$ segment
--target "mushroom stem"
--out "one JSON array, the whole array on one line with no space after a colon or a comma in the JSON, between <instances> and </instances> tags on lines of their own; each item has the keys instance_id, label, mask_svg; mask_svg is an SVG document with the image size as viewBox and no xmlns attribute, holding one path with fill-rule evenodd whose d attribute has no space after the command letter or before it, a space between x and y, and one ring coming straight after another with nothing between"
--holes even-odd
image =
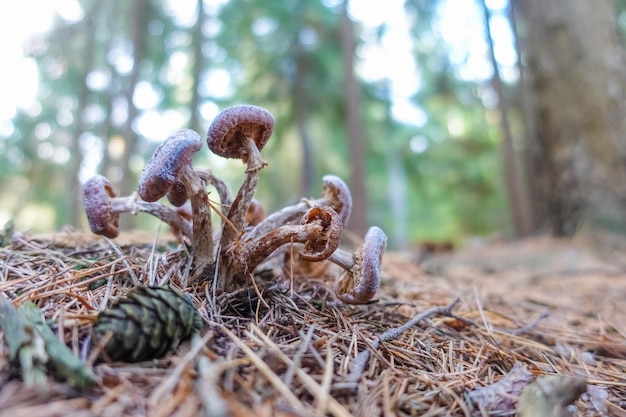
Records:
<instances>
[{"instance_id":1,"label":"mushroom stem","mask_svg":"<svg viewBox=\"0 0 626 417\"><path fill-rule=\"evenodd\" d=\"M226 290L232 285L234 279L252 271L275 251L282 246L291 243L297 243L298 251L304 259L311 261L320 261L325 259L336 250L340 242L343 230L341 220L335 211L327 206L318 206L312 208L304 214L299 224L293 225L283 225L256 239L243 242L239 241L228 250L225 260L228 264L223 268L222 285Z\"/></svg>"},{"instance_id":2,"label":"mushroom stem","mask_svg":"<svg viewBox=\"0 0 626 417\"><path fill-rule=\"evenodd\" d=\"M340 248L339 248L329 256L328 260L343 268L345 270L350 271L354 267L357 262L355 258L354 254Z\"/></svg>"},{"instance_id":3,"label":"mushroom stem","mask_svg":"<svg viewBox=\"0 0 626 417\"><path fill-rule=\"evenodd\" d=\"M208 169L196 171L198 175L206 184L210 184L214 186L217 191L222 207L222 213L226 215L232 203L232 199L230 195L230 192L225 182L218 177L214 175L212 171Z\"/></svg>"},{"instance_id":4,"label":"mushroom stem","mask_svg":"<svg viewBox=\"0 0 626 417\"><path fill-rule=\"evenodd\" d=\"M253 137L246 136L244 143L245 147L247 153L245 161L247 164L247 168L246 172L257 173L268 164L262 159L261 154Z\"/></svg>"},{"instance_id":5,"label":"mushroom stem","mask_svg":"<svg viewBox=\"0 0 626 417\"><path fill-rule=\"evenodd\" d=\"M298 203L294 205L286 207L270 215L246 234L246 238L255 238L265 234L269 231L283 224L292 223L297 222L308 209L313 206L323 204L331 206L340 216L345 227L351 213L352 199L348 187L339 177L332 175L324 175L323 180L324 185L321 198L313 200L303 199Z\"/></svg>"},{"instance_id":6,"label":"mushroom stem","mask_svg":"<svg viewBox=\"0 0 626 417\"><path fill-rule=\"evenodd\" d=\"M111 199L111 213L115 214L128 212L134 215L138 212L143 212L148 213L158 218L169 225L174 230L175 234L179 231L186 237L191 239L192 235L192 229L190 223L185 220L173 209L159 203L153 203L142 201L133 195L126 197L117 197Z\"/></svg>"},{"instance_id":7,"label":"mushroom stem","mask_svg":"<svg viewBox=\"0 0 626 417\"><path fill-rule=\"evenodd\" d=\"M223 231L220 243L222 250L227 250L229 245L234 241L243 228L246 216L257 187L259 175L259 171L264 168L267 164L262 158L254 140L248 136L246 140L247 158L247 167L245 179L229 209L227 216L235 228L225 227Z\"/></svg>"},{"instance_id":8,"label":"mushroom stem","mask_svg":"<svg viewBox=\"0 0 626 417\"><path fill-rule=\"evenodd\" d=\"M318 224L307 224L303 225L285 225L273 230L266 235L247 244L244 247L243 253L238 255L247 258L246 267L248 271L254 270L259 264L273 253L277 249L282 246L292 242L305 242L316 238L322 231L322 226Z\"/></svg>"},{"instance_id":9,"label":"mushroom stem","mask_svg":"<svg viewBox=\"0 0 626 417\"><path fill-rule=\"evenodd\" d=\"M374 297L381 283L381 269L382 257L386 244L386 236L380 228L374 226L369 229L365 236L362 246L353 254L340 250L335 251L328 259L346 270L344 275L338 284L336 291L337 297L346 304L362 304L367 302Z\"/></svg>"},{"instance_id":10,"label":"mushroom stem","mask_svg":"<svg viewBox=\"0 0 626 417\"><path fill-rule=\"evenodd\" d=\"M255 239L284 224L292 224L298 221L298 220L310 207L308 201L301 201L301 202L291 206L286 207L269 215L257 225L252 228L246 235L246 238L250 238Z\"/></svg>"},{"instance_id":11,"label":"mushroom stem","mask_svg":"<svg viewBox=\"0 0 626 417\"><path fill-rule=\"evenodd\" d=\"M187 237L191 237L191 225L173 209L154 202L147 202L138 198L137 193L127 197L117 197L115 190L107 178L101 175L96 175L84 182L82 197L83 203L91 231L96 234L115 239L119 234L119 214L128 212L132 214L139 212L147 212L167 223L182 243L181 233Z\"/></svg>"},{"instance_id":12,"label":"mushroom stem","mask_svg":"<svg viewBox=\"0 0 626 417\"><path fill-rule=\"evenodd\" d=\"M184 203L184 198L177 184L181 183L190 201L192 209L192 253L194 260L194 276L196 277L204 271L207 265L213 262L213 243L211 225L211 211L205 184L197 173L192 169L192 156L202 147L202 141L197 133L188 129L182 129L175 132L159 145L144 168L141 175L138 188L139 194L145 201L154 202L165 196L170 192L170 198L174 197L176 204Z\"/></svg>"},{"instance_id":13,"label":"mushroom stem","mask_svg":"<svg viewBox=\"0 0 626 417\"><path fill-rule=\"evenodd\" d=\"M185 186L187 190L192 209L192 216L193 220L192 229L192 242L193 254L196 260L196 270L201 273L205 266L213 261L213 243L211 223L211 211L209 201L204 182L200 178L193 170L190 166L185 166L180 179Z\"/></svg>"}]
</instances>

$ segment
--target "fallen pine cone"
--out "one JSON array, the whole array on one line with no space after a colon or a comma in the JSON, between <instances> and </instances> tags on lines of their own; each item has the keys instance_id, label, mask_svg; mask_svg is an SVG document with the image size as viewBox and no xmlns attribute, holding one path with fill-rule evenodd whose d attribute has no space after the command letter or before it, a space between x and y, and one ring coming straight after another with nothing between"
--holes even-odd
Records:
<instances>
[{"instance_id":1,"label":"fallen pine cone","mask_svg":"<svg viewBox=\"0 0 626 417\"><path fill-rule=\"evenodd\" d=\"M103 349L106 356L111 360L115 361L136 362L158 358L162 356L168 351L178 346L181 342L200 330L202 325L202 320L197 310L187 295L177 288L171 286L155 287L143 286L131 290L126 297L118 301L111 307L100 313L93 327L93 339L96 344L110 332L111 336Z\"/></svg>"}]
</instances>

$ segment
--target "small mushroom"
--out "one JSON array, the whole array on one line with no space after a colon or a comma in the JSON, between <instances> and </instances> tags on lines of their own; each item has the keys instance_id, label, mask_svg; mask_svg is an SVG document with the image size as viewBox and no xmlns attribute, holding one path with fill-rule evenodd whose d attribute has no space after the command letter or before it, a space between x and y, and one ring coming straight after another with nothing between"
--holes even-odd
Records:
<instances>
[{"instance_id":1,"label":"small mushroom","mask_svg":"<svg viewBox=\"0 0 626 417\"><path fill-rule=\"evenodd\" d=\"M194 153L201 149L202 144L201 139L197 133L191 130L184 129L176 132L159 145L144 168L139 181L139 194L144 201L153 202L163 197L174 187L177 182L181 182L186 188L190 195L204 188L197 174L192 169L192 157Z\"/></svg>"},{"instance_id":2,"label":"small mushroom","mask_svg":"<svg viewBox=\"0 0 626 417\"><path fill-rule=\"evenodd\" d=\"M213 185L216 189L220 198L220 201L223 207L225 207L226 213L231 203L230 194L226 184L209 170L203 170L195 171L198 176L204 183ZM167 193L166 196L169 202L176 207L182 207L188 200L187 191L184 185L181 181L176 181L172 187Z\"/></svg>"},{"instance_id":3,"label":"small mushroom","mask_svg":"<svg viewBox=\"0 0 626 417\"><path fill-rule=\"evenodd\" d=\"M352 254L339 248L327 259L347 270L338 284L336 291L338 298L345 303L350 304L362 304L366 303L373 298L380 286L381 280L381 269L382 257L386 244L387 238L385 234L380 228L374 226L369 229L364 238L363 244Z\"/></svg>"},{"instance_id":4,"label":"small mushroom","mask_svg":"<svg viewBox=\"0 0 626 417\"><path fill-rule=\"evenodd\" d=\"M211 263L213 258L213 242L212 238L210 205L204 183L198 174L192 169L192 155L202 147L201 137L195 132L187 129L183 129L176 132L159 145L143 170L139 182L139 195L146 201L156 201L170 193L170 197L175 203L184 202L181 193L179 184L182 184L191 203L192 209L192 222L193 232L191 245L196 262L196 268L201 272L207 264Z\"/></svg>"},{"instance_id":5,"label":"small mushroom","mask_svg":"<svg viewBox=\"0 0 626 417\"><path fill-rule=\"evenodd\" d=\"M260 151L270 138L273 129L274 118L266 109L252 105L235 105L222 110L216 117L210 126L207 137L207 143L212 152L226 158L240 159L248 165L248 171L259 170L265 166L266 162L261 159Z\"/></svg>"},{"instance_id":6,"label":"small mushroom","mask_svg":"<svg viewBox=\"0 0 626 417\"><path fill-rule=\"evenodd\" d=\"M260 236L277 227L283 224L294 223L312 206L323 204L330 206L340 215L343 225L347 225L351 212L352 204L352 197L348 187L342 179L334 175L325 175L323 178L323 186L322 197L318 199L312 200L303 199L300 203L284 208L270 215L266 218L246 235L246 237L253 238Z\"/></svg>"},{"instance_id":7,"label":"small mushroom","mask_svg":"<svg viewBox=\"0 0 626 417\"><path fill-rule=\"evenodd\" d=\"M83 185L82 199L90 229L93 233L113 239L119 235L119 213L130 212L128 213L145 212L151 214L165 222L170 226L175 234L181 233L191 239L191 225L173 209L158 203L146 202L138 199L136 195L128 197L118 197L112 185L107 178L101 175L97 175L87 180Z\"/></svg>"},{"instance_id":8,"label":"small mushroom","mask_svg":"<svg viewBox=\"0 0 626 417\"><path fill-rule=\"evenodd\" d=\"M209 148L213 153L228 158L238 158L247 164L246 175L243 183L230 207L227 216L234 227L224 227L220 243L222 250L226 250L243 228L246 214L257 186L259 171L268 164L262 158L260 152L270 138L274 124L274 118L266 109L251 105L236 105L222 110L210 125L207 136L207 143Z\"/></svg>"},{"instance_id":9,"label":"small mushroom","mask_svg":"<svg viewBox=\"0 0 626 417\"><path fill-rule=\"evenodd\" d=\"M346 183L340 178L334 175L325 175L323 178L323 189L321 198L307 203L312 204L328 204L339 214L342 220L344 227L347 226L351 212L352 206L352 197L349 189Z\"/></svg>"},{"instance_id":10,"label":"small mushroom","mask_svg":"<svg viewBox=\"0 0 626 417\"><path fill-rule=\"evenodd\" d=\"M338 248L343 232L343 226L339 216L330 206L320 205L311 208L304 214L299 224L292 224L284 225L272 230L265 235L250 241L238 242L230 248L228 259L230 263L227 269L228 273L223 284L227 289L231 280L239 275L252 272L256 267L280 247L287 244L296 243L299 254L305 260L318 262L328 258Z\"/></svg>"},{"instance_id":11,"label":"small mushroom","mask_svg":"<svg viewBox=\"0 0 626 417\"><path fill-rule=\"evenodd\" d=\"M113 212L112 207L112 200L117 198L117 194L112 185L106 177L100 175L96 175L85 182L83 186L82 195L83 205L85 209L90 229L93 233L113 239L119 235L119 212Z\"/></svg>"}]
</instances>

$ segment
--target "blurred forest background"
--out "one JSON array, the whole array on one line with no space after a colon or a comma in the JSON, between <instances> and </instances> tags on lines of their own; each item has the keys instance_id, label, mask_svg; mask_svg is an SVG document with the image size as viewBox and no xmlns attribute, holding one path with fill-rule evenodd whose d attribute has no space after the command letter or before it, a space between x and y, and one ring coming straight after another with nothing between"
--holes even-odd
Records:
<instances>
[{"instance_id":1,"label":"blurred forest background","mask_svg":"<svg viewBox=\"0 0 626 417\"><path fill-rule=\"evenodd\" d=\"M4 59L0 97L0 221L14 220L18 230L53 231L69 225L86 228L80 197L81 182L98 172L107 176L123 196L135 191L139 172L158 144L177 128L192 128L203 136L216 112L230 104L249 103L266 107L276 118L275 132L263 154L269 165L262 173L257 196L269 213L304 196L319 196L322 176L331 172L347 180L356 201L350 228L360 234L371 224L380 225L390 237L391 248L403 248L425 240L457 242L471 236L525 236L539 231L568 236L589 221L616 230L623 225L626 201L626 65L623 29L626 22L626 1L578 0L316 0L131 0L127 1L57 0L32 1L2 6L3 43L24 56L16 63ZM240 161L224 161L204 148L194 161L196 168L209 167L236 189L243 178L244 166ZM126 227L157 228L156 222L142 216L125 216Z\"/></svg>"}]
</instances>

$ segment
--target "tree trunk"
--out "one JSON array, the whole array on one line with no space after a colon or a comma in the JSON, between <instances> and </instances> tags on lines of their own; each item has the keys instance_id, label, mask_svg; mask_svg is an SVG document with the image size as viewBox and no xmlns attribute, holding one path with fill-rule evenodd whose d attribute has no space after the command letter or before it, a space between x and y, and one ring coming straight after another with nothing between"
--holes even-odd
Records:
<instances>
[{"instance_id":1,"label":"tree trunk","mask_svg":"<svg viewBox=\"0 0 626 417\"><path fill-rule=\"evenodd\" d=\"M76 95L77 101L76 111L74 113L74 125L72 131L72 138L70 146L70 155L69 168L67 172L67 179L68 195L71 197L67 203L66 214L71 225L77 227L80 225L81 215L83 211L81 185L78 177L83 158L80 148L80 137L85 131L85 125L83 119L83 112L87 105L90 91L87 85L87 76L92 71L93 67L95 51L95 30L88 30L85 34L83 49L81 56L83 57L81 71L80 84ZM101 2L95 2L93 6L89 9L85 18L88 21L95 21L101 7Z\"/></svg>"},{"instance_id":2,"label":"tree trunk","mask_svg":"<svg viewBox=\"0 0 626 417\"><path fill-rule=\"evenodd\" d=\"M515 93L515 105L520 113L523 122L521 146L521 152L523 155L521 159L522 165L520 170L524 177L524 181L529 202L529 217L532 223L531 229L535 232L541 230L545 225L545 219L547 218L546 205L536 197L538 195L537 188L537 179L539 176L533 168L533 162L538 158L531 153L538 150L538 146L536 146L536 129L534 109L532 104L524 67L522 60L518 58L516 65L519 72L519 81ZM513 2L509 10L509 21L512 28L517 56L521 57L525 47L524 39L519 35L516 18L517 12Z\"/></svg>"},{"instance_id":3,"label":"tree trunk","mask_svg":"<svg viewBox=\"0 0 626 417\"><path fill-rule=\"evenodd\" d=\"M305 84L308 68L307 57L302 50L302 46L296 41L296 50L295 54L296 58L296 76L294 84L294 112L295 120L300 139L302 151L302 163L300 187L300 195L309 197L311 196L314 172L311 150L311 143L307 125L308 115L308 102Z\"/></svg>"},{"instance_id":4,"label":"tree trunk","mask_svg":"<svg viewBox=\"0 0 626 417\"><path fill-rule=\"evenodd\" d=\"M571 235L583 224L626 232L626 108L626 66L625 53L618 28L617 15L612 0L517 0L517 7L526 26L526 49L524 59L536 126L535 172L537 176L537 199L546 205L547 222L555 235Z\"/></svg>"},{"instance_id":5,"label":"tree trunk","mask_svg":"<svg viewBox=\"0 0 626 417\"><path fill-rule=\"evenodd\" d=\"M502 150L506 185L511 215L516 238L530 235L533 229L532 213L526 185L522 180L518 154L513 144L513 136L509 120L509 108L507 98L504 93L504 87L499 72L499 67L495 55L493 39L490 28L491 15L485 0L480 1L484 13L485 29L485 36L489 46L489 54L493 69L491 84L498 98L498 107L500 114L500 125L503 137L501 146Z\"/></svg>"},{"instance_id":6,"label":"tree trunk","mask_svg":"<svg viewBox=\"0 0 626 417\"><path fill-rule=\"evenodd\" d=\"M133 123L138 115L138 110L133 101L133 95L137 84L139 80L140 66L145 50L147 26L150 9L150 0L134 0L132 7L131 20L128 27L132 28L131 36L133 55L133 66L128 78L128 82L125 88L124 94L127 102L127 118L123 132L125 144L125 148L122 160L122 181L120 185L120 195L128 195L136 189L136 176L133 172L130 166L130 161L137 148L137 135L133 129ZM121 216L121 222L122 228L128 229L133 227L136 216Z\"/></svg>"},{"instance_id":7,"label":"tree trunk","mask_svg":"<svg viewBox=\"0 0 626 417\"><path fill-rule=\"evenodd\" d=\"M205 39L203 33L202 28L206 20L203 0L198 0L196 8L197 10L197 16L193 31L192 47L193 49L193 62L192 75L193 79L192 94L190 104L190 109L191 115L189 124L189 128L197 132L202 136L206 133L200 119L199 106L201 98L199 89L200 85L201 72L204 66L203 44Z\"/></svg>"},{"instance_id":8,"label":"tree trunk","mask_svg":"<svg viewBox=\"0 0 626 417\"><path fill-rule=\"evenodd\" d=\"M110 60L105 60L107 70L110 75L110 79L109 84L106 89L106 93L102 100L102 105L105 110L105 122L99 127L99 132L104 142L104 149L103 156L100 167L100 173L113 181L112 175L114 172L114 167L117 167L112 160L109 150L111 137L115 134L115 130L113 120L113 98L117 92L119 87L119 74L113 64ZM106 42L105 50L110 51L115 40L114 30L117 26L114 20L118 18L120 9L118 2L107 2L107 8L98 25L103 26L110 30L109 36Z\"/></svg>"},{"instance_id":9,"label":"tree trunk","mask_svg":"<svg viewBox=\"0 0 626 417\"><path fill-rule=\"evenodd\" d=\"M354 67L355 45L353 29L353 25L347 13L348 0L344 0L340 28L340 39L343 59L345 106L351 170L349 184L353 199L353 206L351 218L348 225L350 230L361 236L365 235L367 228L367 199L365 181L365 140L360 112L361 95L360 88L354 73Z\"/></svg>"},{"instance_id":10,"label":"tree trunk","mask_svg":"<svg viewBox=\"0 0 626 417\"><path fill-rule=\"evenodd\" d=\"M389 214L391 215L392 225L390 236L390 245L395 249L402 250L406 250L410 248L410 243L407 196L407 175L405 166L399 154L399 150L394 146L390 146L385 156L387 171L389 175L388 188Z\"/></svg>"}]
</instances>

